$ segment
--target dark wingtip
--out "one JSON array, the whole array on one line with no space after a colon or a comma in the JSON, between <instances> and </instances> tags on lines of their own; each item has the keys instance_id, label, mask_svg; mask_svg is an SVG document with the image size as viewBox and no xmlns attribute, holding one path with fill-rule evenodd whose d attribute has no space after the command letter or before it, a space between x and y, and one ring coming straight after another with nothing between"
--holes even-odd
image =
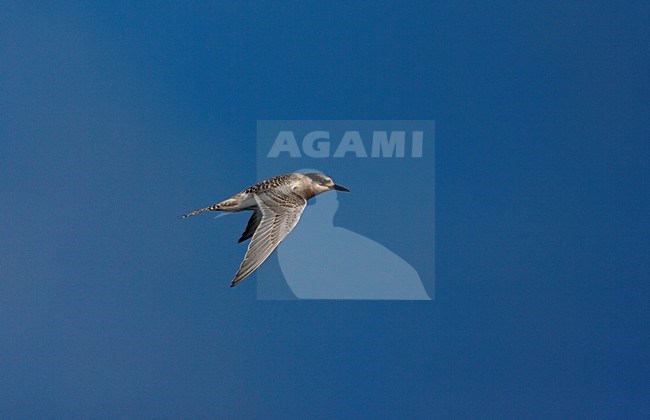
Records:
<instances>
[{"instance_id":1,"label":"dark wingtip","mask_svg":"<svg viewBox=\"0 0 650 420\"><path fill-rule=\"evenodd\" d=\"M239 284L245 277L243 278L238 278L236 277L231 281L230 286L231 287L233 287Z\"/></svg>"}]
</instances>

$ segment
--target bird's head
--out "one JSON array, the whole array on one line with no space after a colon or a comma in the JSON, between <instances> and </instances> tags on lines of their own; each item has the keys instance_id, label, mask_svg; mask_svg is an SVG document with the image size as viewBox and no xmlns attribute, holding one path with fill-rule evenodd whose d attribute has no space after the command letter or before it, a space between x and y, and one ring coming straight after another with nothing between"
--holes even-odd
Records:
<instances>
[{"instance_id":1,"label":"bird's head","mask_svg":"<svg viewBox=\"0 0 650 420\"><path fill-rule=\"evenodd\" d=\"M305 173L303 175L311 179L313 188L316 195L332 190L335 190L344 192L348 192L350 191L346 188L336 184L334 182L331 178L321 173Z\"/></svg>"}]
</instances>

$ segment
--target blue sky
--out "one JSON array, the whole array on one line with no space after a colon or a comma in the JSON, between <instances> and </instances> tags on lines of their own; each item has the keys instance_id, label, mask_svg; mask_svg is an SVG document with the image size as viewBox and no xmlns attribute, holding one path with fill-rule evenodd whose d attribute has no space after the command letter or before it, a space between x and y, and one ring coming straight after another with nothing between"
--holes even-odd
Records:
<instances>
[{"instance_id":1,"label":"blue sky","mask_svg":"<svg viewBox=\"0 0 650 420\"><path fill-rule=\"evenodd\" d=\"M647 417L649 413L649 218L649 10L647 2L561 2L532 5L515 2L375 3L184 2L176 4L5 2L0 20L0 198L0 413L4 417L162 417L229 418L354 417ZM236 243L246 218L182 223L174 216L241 190L255 181L256 121L272 119L436 119L436 266L434 302L289 302L256 300L255 278L231 290L227 284L244 251ZM343 225L359 216L342 202L336 224ZM395 220L406 228L413 220Z\"/></svg>"}]
</instances>

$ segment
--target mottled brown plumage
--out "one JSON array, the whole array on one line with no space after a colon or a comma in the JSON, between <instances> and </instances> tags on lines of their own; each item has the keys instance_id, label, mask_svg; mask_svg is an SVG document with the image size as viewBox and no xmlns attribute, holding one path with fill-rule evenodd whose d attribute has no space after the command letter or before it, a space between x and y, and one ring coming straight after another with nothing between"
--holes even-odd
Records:
<instances>
[{"instance_id":1,"label":"mottled brown plumage","mask_svg":"<svg viewBox=\"0 0 650 420\"><path fill-rule=\"evenodd\" d=\"M308 200L317 195L330 190L349 191L345 188L337 185L328 177L320 173L288 173L262 181L223 201L208 207L192 211L180 217L185 218L208 211L238 212L245 210L253 211L245 230L240 238L239 243L252 238L244 258L237 273L231 282L231 287L237 284L255 271L267 258L298 222Z\"/></svg>"}]
</instances>

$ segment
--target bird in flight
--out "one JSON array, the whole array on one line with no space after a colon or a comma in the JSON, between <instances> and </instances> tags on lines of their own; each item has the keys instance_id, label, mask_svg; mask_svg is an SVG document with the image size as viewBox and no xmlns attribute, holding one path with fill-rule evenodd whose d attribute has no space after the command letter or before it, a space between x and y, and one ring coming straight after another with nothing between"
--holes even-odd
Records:
<instances>
[{"instance_id":1,"label":"bird in flight","mask_svg":"<svg viewBox=\"0 0 650 420\"><path fill-rule=\"evenodd\" d=\"M252 238L242 262L229 287L236 285L258 269L280 243L297 224L308 200L318 195L331 190L350 192L347 188L335 184L331 178L321 173L288 173L262 181L223 201L208 207L192 211L180 217L185 218L201 213L211 211L236 212L247 210L252 212L246 228L240 238L239 243Z\"/></svg>"}]
</instances>

